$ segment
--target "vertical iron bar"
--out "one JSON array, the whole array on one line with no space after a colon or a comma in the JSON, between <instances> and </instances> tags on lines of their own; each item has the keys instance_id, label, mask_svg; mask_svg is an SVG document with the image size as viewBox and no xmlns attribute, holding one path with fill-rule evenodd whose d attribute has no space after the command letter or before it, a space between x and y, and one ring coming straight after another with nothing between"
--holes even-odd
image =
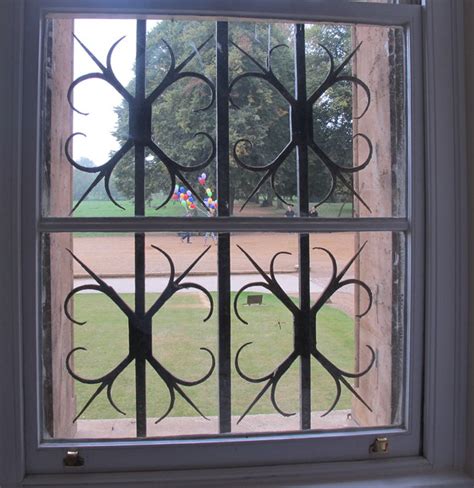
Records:
<instances>
[{"instance_id":1,"label":"vertical iron bar","mask_svg":"<svg viewBox=\"0 0 474 488\"><path fill-rule=\"evenodd\" d=\"M146 390L146 356L148 343L151 339L151 331L147 331L143 320L145 313L145 233L135 233L135 308L137 319L137 323L133 325L131 332L133 345L137 353L135 365L136 397L136 425L137 437L145 437L147 433ZM143 129L145 91L145 60L146 38L146 20L137 20L136 43L136 84L134 113L135 135L135 216L145 216L145 150Z\"/></svg>"},{"instance_id":2,"label":"vertical iron bar","mask_svg":"<svg viewBox=\"0 0 474 488\"><path fill-rule=\"evenodd\" d=\"M312 339L312 327L310 319L310 239L309 234L300 234L299 239L299 259L300 317L295 326L300 329L295 332L296 345L301 352L300 373L300 386L301 392L300 401L301 429L311 429L311 358L310 354ZM297 24L295 32L295 81L296 109L292 116L292 129L297 145L296 153L297 159L299 216L307 217L309 212L308 169L308 131L311 126L307 106L305 52L305 33L303 24Z\"/></svg>"},{"instance_id":3,"label":"vertical iron bar","mask_svg":"<svg viewBox=\"0 0 474 488\"><path fill-rule=\"evenodd\" d=\"M216 31L216 105L217 149L217 178L218 200L218 216L229 216L229 194L230 190L229 181L229 96L228 53L228 22L217 22Z\"/></svg>"},{"instance_id":4,"label":"vertical iron bar","mask_svg":"<svg viewBox=\"0 0 474 488\"><path fill-rule=\"evenodd\" d=\"M305 39L304 24L296 24L295 55L295 87L296 109L292 117L292 130L297 146L298 197L299 203L299 217L307 217L309 213L309 190L308 179L309 175L308 164L308 130L310 126L311 118L311 113L308 114L307 104L306 81L305 50Z\"/></svg>"},{"instance_id":5,"label":"vertical iron bar","mask_svg":"<svg viewBox=\"0 0 474 488\"><path fill-rule=\"evenodd\" d=\"M230 233L220 233L218 237L218 262L219 320L218 337L219 395L219 428L221 433L231 432L231 352L230 273ZM229 216L229 92L228 65L228 22L216 22L216 101L217 177L218 217Z\"/></svg>"},{"instance_id":6,"label":"vertical iron bar","mask_svg":"<svg viewBox=\"0 0 474 488\"><path fill-rule=\"evenodd\" d=\"M145 184L145 160L144 156L145 146L145 134L143 134L145 125L144 120L146 114L144 109L145 93L145 61L146 39L146 20L137 20L136 45L136 79L134 113L135 162L135 216L143 216L145 213L145 196L144 192Z\"/></svg>"},{"instance_id":7,"label":"vertical iron bar","mask_svg":"<svg viewBox=\"0 0 474 488\"><path fill-rule=\"evenodd\" d=\"M310 319L310 238L309 234L301 234L299 237L300 294L300 320L298 326L300 329L298 336L299 342L298 347L301 353L300 372L300 383L301 395L300 399L301 429L305 430L311 428L311 349L312 325Z\"/></svg>"}]
</instances>

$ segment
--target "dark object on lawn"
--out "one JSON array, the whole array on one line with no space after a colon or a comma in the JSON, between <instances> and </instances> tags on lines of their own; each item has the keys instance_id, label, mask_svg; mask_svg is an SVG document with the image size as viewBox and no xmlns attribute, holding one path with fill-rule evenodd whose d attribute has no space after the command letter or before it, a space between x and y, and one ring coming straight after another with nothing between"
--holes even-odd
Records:
<instances>
[{"instance_id":1,"label":"dark object on lawn","mask_svg":"<svg viewBox=\"0 0 474 488\"><path fill-rule=\"evenodd\" d=\"M263 295L248 295L247 298L247 303L245 303L249 306L255 304L262 305L263 301Z\"/></svg>"}]
</instances>

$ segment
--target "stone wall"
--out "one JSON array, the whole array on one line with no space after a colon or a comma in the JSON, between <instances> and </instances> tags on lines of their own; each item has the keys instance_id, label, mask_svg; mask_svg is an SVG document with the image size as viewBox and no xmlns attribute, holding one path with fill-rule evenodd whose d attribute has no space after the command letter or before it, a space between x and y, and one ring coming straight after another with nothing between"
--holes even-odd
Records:
<instances>
[{"instance_id":1,"label":"stone wall","mask_svg":"<svg viewBox=\"0 0 474 488\"><path fill-rule=\"evenodd\" d=\"M75 413L74 384L65 367L66 356L73 347L73 329L63 310L64 299L73 286L72 260L66 249L72 249L72 235L64 233L47 235L43 240L43 274L44 278L43 321L44 344L43 349L44 395L45 427L50 437L74 437L75 427L72 423ZM71 209L72 193L72 169L64 155L64 144L66 139L72 132L72 114L66 98L67 90L73 78L73 20L56 19L48 22L47 33L45 85L43 92L45 110L43 114L43 159L45 163L43 179L44 209L52 215L68 215Z\"/></svg>"},{"instance_id":2,"label":"stone wall","mask_svg":"<svg viewBox=\"0 0 474 488\"><path fill-rule=\"evenodd\" d=\"M355 177L354 185L371 209L371 213L356 201L355 214L360 217L389 217L403 211L403 197L399 189L399 180L404 180L404 138L403 109L404 105L402 57L403 53L401 32L384 27L358 26L353 29L353 46L363 43L354 60L353 73L367 84L371 92L371 104L369 110L361 119L354 122L354 134L361 132L371 139L373 146L372 162ZM353 418L362 426L393 424L399 420L400 394L400 382L403 372L400 365L403 337L400 333L403 296L401 273L403 263L398 234L381 233L358 233L355 240L355 250L367 242L355 271L356 277L367 283L373 291L373 305L369 313L356 321L356 369L364 369L372 356L366 346L370 345L376 352L375 365L368 374L355 382L361 396L367 400L373 411L371 412L354 397L353 402ZM354 144L354 165L361 164L367 157L367 144L360 138L356 138ZM354 115L360 113L366 105L366 95L362 90L354 88ZM355 289L355 314L366 309L367 295L363 290Z\"/></svg>"}]
</instances>

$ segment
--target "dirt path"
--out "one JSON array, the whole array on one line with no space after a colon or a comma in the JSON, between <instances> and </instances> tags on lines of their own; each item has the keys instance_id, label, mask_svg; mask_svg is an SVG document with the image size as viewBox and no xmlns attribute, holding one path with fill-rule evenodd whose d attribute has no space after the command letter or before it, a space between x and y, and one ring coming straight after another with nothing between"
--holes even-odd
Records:
<instances>
[{"instance_id":1,"label":"dirt path","mask_svg":"<svg viewBox=\"0 0 474 488\"><path fill-rule=\"evenodd\" d=\"M192 236L190 245L184 242L175 234L148 234L146 240L146 260L147 274L160 275L169 273L169 265L161 253L151 247L153 245L159 247L169 254L174 262L177 272L184 271L210 244L210 249L195 267L192 272L202 274L214 274L217 270L217 247L210 239L205 246L203 236ZM248 252L263 269L267 270L272 256L280 251L286 251L292 254L278 256L276 270L280 272L296 272L298 263L298 244L296 236L287 234L234 234L231 239L231 268L233 273L254 273L255 269L248 259L237 247L237 244ZM83 237L74 239L74 253L100 276L132 276L134 272L134 237L129 236L93 237ZM325 234L313 235L311 239L311 247L319 246L329 249L334 255L340 268L350 259L354 252L354 234L349 233L341 234ZM326 277L331 269L329 258L325 253L316 250L311 253L311 267L312 277ZM86 272L75 262L74 271L76 277L86 276Z\"/></svg>"},{"instance_id":2,"label":"dirt path","mask_svg":"<svg viewBox=\"0 0 474 488\"><path fill-rule=\"evenodd\" d=\"M276 268L277 272L297 273L298 255L298 244L296 236L283 234L265 234L234 234L231 243L231 268L233 273L257 273L246 256L237 247L237 243L244 249L267 271L272 256L279 251L286 251L293 254L278 256ZM74 239L74 253L101 277L131 277L134 273L134 236L113 236L111 237L84 237ZM152 234L147 236L146 245L146 259L147 273L151 275L169 275L169 265L161 253L151 247L153 245L160 247L172 257L178 273L187 268L205 248L203 236L193 236L190 244L182 243L180 238L175 234ZM354 233L320 234L311 238L311 247L325 247L333 252L340 270L354 253ZM329 279L332 270L328 256L320 251L312 251L311 278L325 281ZM192 271L197 274L215 274L217 270L217 247L209 239L210 249ZM332 298L332 305L351 315L353 314L354 294L341 291ZM77 263L73 263L76 278L88 276ZM316 300L319 294L313 294L312 299ZM353 276L353 268L347 276Z\"/></svg>"}]
</instances>

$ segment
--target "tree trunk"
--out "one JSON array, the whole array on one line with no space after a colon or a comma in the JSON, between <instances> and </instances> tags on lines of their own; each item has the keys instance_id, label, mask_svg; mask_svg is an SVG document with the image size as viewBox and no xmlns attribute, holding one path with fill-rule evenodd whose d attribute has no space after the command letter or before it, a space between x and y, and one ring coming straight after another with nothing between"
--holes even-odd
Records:
<instances>
[{"instance_id":1,"label":"tree trunk","mask_svg":"<svg viewBox=\"0 0 474 488\"><path fill-rule=\"evenodd\" d=\"M260 206L263 207L269 207L273 204L272 203L271 199L266 196L262 202Z\"/></svg>"},{"instance_id":2,"label":"tree trunk","mask_svg":"<svg viewBox=\"0 0 474 488\"><path fill-rule=\"evenodd\" d=\"M231 188L229 192L229 214L233 216L234 208L235 192L233 188Z\"/></svg>"}]
</instances>

